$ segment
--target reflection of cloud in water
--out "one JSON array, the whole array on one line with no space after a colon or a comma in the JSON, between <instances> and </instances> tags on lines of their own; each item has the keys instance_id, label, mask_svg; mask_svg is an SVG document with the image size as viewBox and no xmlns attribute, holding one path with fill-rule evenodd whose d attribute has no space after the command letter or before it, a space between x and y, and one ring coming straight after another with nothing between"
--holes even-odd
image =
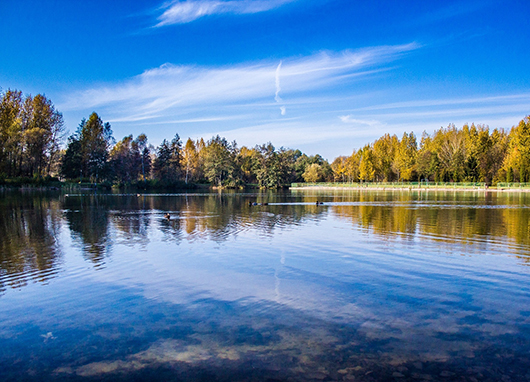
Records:
<instances>
[{"instance_id":1,"label":"reflection of cloud in water","mask_svg":"<svg viewBox=\"0 0 530 382\"><path fill-rule=\"evenodd\" d=\"M90 205L64 212L71 240L81 246L102 245L109 265L99 272L83 273L79 291L105 289L101 304L109 304L106 313L99 311L92 316L68 313L58 326L44 329L35 336L52 329L58 340L46 343L49 347L65 338L65 328L86 326L85 347L105 345L94 358L78 358L75 351L52 367L58 372L80 377L140 371L166 365L229 368L246 371L249 365L299 376L297 380L318 379L341 380L348 376L362 381L368 372L381 368L378 380L388 380L395 371L411 378L412 362L423 362L427 369L434 361L446 364L473 359L472 363L486 369L501 359L505 367L511 367L510 354L526 367L530 336L524 329L530 324L528 274L509 254L518 253L505 235L519 238L520 249L527 250L528 209L447 208L447 200L433 208L419 204L414 208L392 200L348 206L339 203L319 209L316 205L273 205L248 208L244 200L236 203L231 199L209 197L187 203L177 198L161 202L153 197L151 211L96 208L93 212ZM127 297L110 301L116 290L124 290ZM438 378L442 370L438 367L425 373ZM165 210L171 211L172 221L162 218ZM129 341L141 343L132 352ZM79 297L73 289L68 289L68 296ZM110 352L121 341L121 351ZM4 333L18 331L13 324ZM140 201L130 198L131 207ZM83 348L73 340L71 347ZM390 369L400 364L406 369Z\"/></svg>"}]
</instances>

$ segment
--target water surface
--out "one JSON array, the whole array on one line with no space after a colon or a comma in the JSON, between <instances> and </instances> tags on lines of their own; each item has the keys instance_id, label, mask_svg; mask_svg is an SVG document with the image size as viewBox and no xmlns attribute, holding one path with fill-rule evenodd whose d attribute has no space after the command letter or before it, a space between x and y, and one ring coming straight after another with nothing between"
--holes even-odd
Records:
<instances>
[{"instance_id":1,"label":"water surface","mask_svg":"<svg viewBox=\"0 0 530 382\"><path fill-rule=\"evenodd\" d=\"M163 380L186 381L356 381L405 380L514 381L529 380L530 350L530 196L526 194L499 194L479 192L384 192L343 190L318 192L121 195L69 194L0 194L0 380ZM269 204L252 206L248 202Z\"/></svg>"}]
</instances>

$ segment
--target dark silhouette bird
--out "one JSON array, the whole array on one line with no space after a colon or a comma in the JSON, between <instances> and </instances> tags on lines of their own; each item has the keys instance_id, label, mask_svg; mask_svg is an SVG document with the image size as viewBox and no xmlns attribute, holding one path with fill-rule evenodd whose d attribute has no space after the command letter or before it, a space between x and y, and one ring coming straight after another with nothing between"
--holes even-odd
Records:
<instances>
[{"instance_id":1,"label":"dark silhouette bird","mask_svg":"<svg viewBox=\"0 0 530 382\"><path fill-rule=\"evenodd\" d=\"M167 212L164 216L165 218L169 220L170 218L170 214L168 213Z\"/></svg>"},{"instance_id":2,"label":"dark silhouette bird","mask_svg":"<svg viewBox=\"0 0 530 382\"><path fill-rule=\"evenodd\" d=\"M316 205L322 205L325 203L317 201L316 200Z\"/></svg>"}]
</instances>

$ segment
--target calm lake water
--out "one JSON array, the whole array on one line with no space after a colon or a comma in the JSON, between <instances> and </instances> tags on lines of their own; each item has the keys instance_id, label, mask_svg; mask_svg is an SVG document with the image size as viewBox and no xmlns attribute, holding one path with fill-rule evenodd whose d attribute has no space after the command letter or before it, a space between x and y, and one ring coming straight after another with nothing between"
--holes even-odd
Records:
<instances>
[{"instance_id":1,"label":"calm lake water","mask_svg":"<svg viewBox=\"0 0 530 382\"><path fill-rule=\"evenodd\" d=\"M145 380L182 381L530 381L530 194L506 194L462 192L365 192L344 190L315 192L122 195L0 193L0 381L22 380L137 381ZM249 202L270 203L251 207Z\"/></svg>"}]
</instances>

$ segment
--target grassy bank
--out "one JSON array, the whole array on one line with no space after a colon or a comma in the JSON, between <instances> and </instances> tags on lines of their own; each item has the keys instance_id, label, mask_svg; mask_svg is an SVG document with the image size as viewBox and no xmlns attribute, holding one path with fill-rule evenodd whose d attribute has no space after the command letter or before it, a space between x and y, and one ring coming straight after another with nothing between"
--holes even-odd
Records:
<instances>
[{"instance_id":1,"label":"grassy bank","mask_svg":"<svg viewBox=\"0 0 530 382\"><path fill-rule=\"evenodd\" d=\"M482 191L486 190L491 191L515 191L530 192L530 183L499 183L495 186L487 186L486 183L478 182L375 182L353 183L340 183L336 182L324 183L292 183L290 189L343 189L382 190L392 189L407 190L451 190Z\"/></svg>"}]
</instances>

